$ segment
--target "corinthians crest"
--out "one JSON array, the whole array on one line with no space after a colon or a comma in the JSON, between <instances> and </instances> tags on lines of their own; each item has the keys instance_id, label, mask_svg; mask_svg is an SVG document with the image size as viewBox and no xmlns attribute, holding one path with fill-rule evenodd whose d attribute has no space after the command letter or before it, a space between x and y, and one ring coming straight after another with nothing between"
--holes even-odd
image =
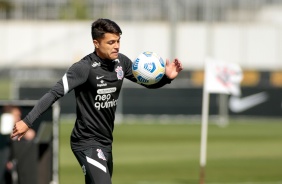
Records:
<instances>
[{"instance_id":1,"label":"corinthians crest","mask_svg":"<svg viewBox=\"0 0 282 184\"><path fill-rule=\"evenodd\" d=\"M98 155L97 153L98 157L99 158L103 160L107 160L106 159L101 149L97 149Z\"/></svg>"},{"instance_id":2,"label":"corinthians crest","mask_svg":"<svg viewBox=\"0 0 282 184\"><path fill-rule=\"evenodd\" d=\"M116 66L118 67L114 70L117 72L117 76L118 80L122 80L124 76L124 73L121 66Z\"/></svg>"}]
</instances>

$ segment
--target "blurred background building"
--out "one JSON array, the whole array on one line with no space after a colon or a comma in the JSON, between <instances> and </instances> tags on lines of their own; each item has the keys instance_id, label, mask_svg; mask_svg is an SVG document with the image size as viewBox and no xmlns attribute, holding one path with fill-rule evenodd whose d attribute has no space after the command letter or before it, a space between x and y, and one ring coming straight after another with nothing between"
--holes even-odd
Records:
<instances>
[{"instance_id":1,"label":"blurred background building","mask_svg":"<svg viewBox=\"0 0 282 184\"><path fill-rule=\"evenodd\" d=\"M279 11L280 7L282 3L281 0L177 0L173 1L165 0L0 0L0 18L4 20L60 20L69 19L73 20L92 19L98 17L106 17L115 18L115 20L130 21L169 21L171 14L168 12L175 11L176 21L201 21L212 20L218 22L255 21L260 13L260 12L269 8Z\"/></svg>"},{"instance_id":2,"label":"blurred background building","mask_svg":"<svg viewBox=\"0 0 282 184\"><path fill-rule=\"evenodd\" d=\"M209 56L229 62L237 63L244 69L244 78L242 84L242 97L258 93L264 93L264 100L255 106L241 112L234 112L229 108L229 113L233 115L268 116L281 116L282 60L282 0L90 0L0 0L0 76L1 94L0 99L37 99L57 81L61 78L68 67L93 50L90 33L90 26L93 20L101 17L112 19L118 23L123 30L121 52L127 54L132 60L139 53L145 50L157 51L163 58L172 58L177 56L183 62L185 69L178 78L170 85L157 91L150 92L140 88L136 85L126 82L121 97L120 114L201 115L201 110L204 61L205 57ZM74 112L74 103L71 94L62 99L62 112L66 114ZM218 98L215 94L211 99L210 113L218 114ZM170 104L170 108L166 108L166 104ZM133 99L136 103L132 104ZM123 99L124 95L128 97Z\"/></svg>"}]
</instances>

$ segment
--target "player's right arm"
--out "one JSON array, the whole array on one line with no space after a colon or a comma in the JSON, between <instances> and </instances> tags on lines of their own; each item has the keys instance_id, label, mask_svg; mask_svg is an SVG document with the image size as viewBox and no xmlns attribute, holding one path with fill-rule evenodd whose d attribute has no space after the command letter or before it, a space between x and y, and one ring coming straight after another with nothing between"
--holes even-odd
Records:
<instances>
[{"instance_id":1,"label":"player's right arm","mask_svg":"<svg viewBox=\"0 0 282 184\"><path fill-rule=\"evenodd\" d=\"M90 67L89 63L85 60L76 63L71 66L65 74L62 79L59 80L51 90L46 93L43 97L41 97L37 103L24 119L16 123L13 130L13 135L12 133L11 138L13 138L18 136L18 141L25 134L30 127L32 127L33 122L42 114L55 102L73 89L77 86L84 83L87 80L90 68Z\"/></svg>"}]
</instances>

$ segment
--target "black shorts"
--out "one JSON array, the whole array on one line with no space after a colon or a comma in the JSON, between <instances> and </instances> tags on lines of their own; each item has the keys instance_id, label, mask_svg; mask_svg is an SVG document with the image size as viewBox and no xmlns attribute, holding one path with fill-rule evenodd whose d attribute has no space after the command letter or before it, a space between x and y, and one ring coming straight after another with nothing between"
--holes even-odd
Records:
<instances>
[{"instance_id":1,"label":"black shorts","mask_svg":"<svg viewBox=\"0 0 282 184\"><path fill-rule=\"evenodd\" d=\"M113 170L112 152L106 152L103 148L97 147L93 147L86 150L80 151L73 151L73 152L79 163L85 176L85 184L111 184L111 178Z\"/></svg>"}]
</instances>

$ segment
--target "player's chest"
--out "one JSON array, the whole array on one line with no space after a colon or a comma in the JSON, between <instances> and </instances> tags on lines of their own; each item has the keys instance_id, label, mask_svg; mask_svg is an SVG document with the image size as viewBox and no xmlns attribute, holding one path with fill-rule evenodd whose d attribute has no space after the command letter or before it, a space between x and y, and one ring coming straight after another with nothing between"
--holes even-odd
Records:
<instances>
[{"instance_id":1,"label":"player's chest","mask_svg":"<svg viewBox=\"0 0 282 184\"><path fill-rule=\"evenodd\" d=\"M98 67L94 68L91 69L90 74L88 80L89 81L91 86L95 88L102 88L115 87L119 87L123 84L122 83L124 76L124 74L123 67L118 65L115 66L109 69L107 68Z\"/></svg>"}]
</instances>

